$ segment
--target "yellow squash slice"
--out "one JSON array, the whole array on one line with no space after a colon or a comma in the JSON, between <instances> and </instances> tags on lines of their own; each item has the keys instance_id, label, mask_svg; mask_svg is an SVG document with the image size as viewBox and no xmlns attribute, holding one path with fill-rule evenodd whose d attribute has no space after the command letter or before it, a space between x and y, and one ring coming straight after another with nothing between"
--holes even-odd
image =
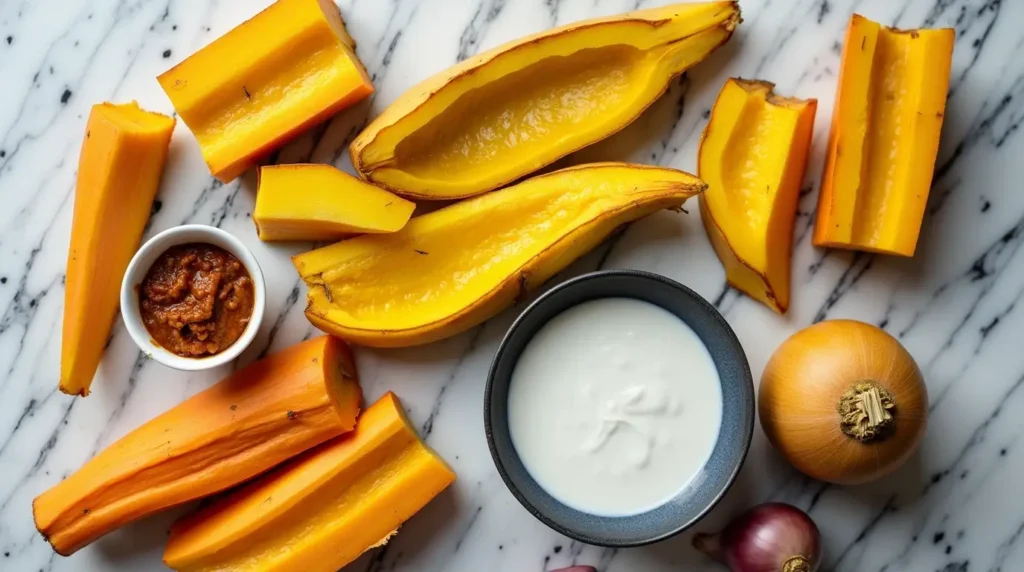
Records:
<instances>
[{"instance_id":1,"label":"yellow squash slice","mask_svg":"<svg viewBox=\"0 0 1024 572\"><path fill-rule=\"evenodd\" d=\"M349 175L330 165L314 164L294 164L261 167L255 208L252 215L260 238L265 241L304 240L310 241L335 240L354 234L396 232L407 223L413 212L415 204Z\"/></svg>"},{"instance_id":2,"label":"yellow squash slice","mask_svg":"<svg viewBox=\"0 0 1024 572\"><path fill-rule=\"evenodd\" d=\"M70 246L67 261L61 356L60 390L64 393L87 396L118 311L121 281L142 237L160 182L175 122L173 118L143 110L133 103L118 105L107 103L94 105L89 117L79 160Z\"/></svg>"},{"instance_id":3,"label":"yellow squash slice","mask_svg":"<svg viewBox=\"0 0 1024 572\"><path fill-rule=\"evenodd\" d=\"M793 225L813 131L816 100L802 100L779 97L772 92L773 85L766 82L729 79L720 92L701 141L698 163L698 174L709 186L699 201L702 219L710 240L726 271L727 279L731 285L782 314L788 309L790 296L790 268Z\"/></svg>"},{"instance_id":4,"label":"yellow squash slice","mask_svg":"<svg viewBox=\"0 0 1024 572\"><path fill-rule=\"evenodd\" d=\"M954 29L895 30L854 14L847 30L814 234L814 245L868 251L905 256L914 254L931 184L945 108L955 35Z\"/></svg>"},{"instance_id":5,"label":"yellow squash slice","mask_svg":"<svg viewBox=\"0 0 1024 572\"><path fill-rule=\"evenodd\" d=\"M469 59L417 85L392 104L357 137L350 147L353 163L364 178L400 194L420 199L447 199L467 197L501 187L623 128L662 94L673 78L697 63L729 39L740 18L739 6L733 1L673 5L572 24L518 40Z\"/></svg>"},{"instance_id":6,"label":"yellow squash slice","mask_svg":"<svg viewBox=\"0 0 1024 572\"><path fill-rule=\"evenodd\" d=\"M354 432L322 445L174 524L163 561L178 572L234 572L337 571L367 550L385 542L404 523L457 478L445 462L421 441L393 393L388 393L361 414Z\"/></svg>"},{"instance_id":7,"label":"yellow squash slice","mask_svg":"<svg viewBox=\"0 0 1024 572\"><path fill-rule=\"evenodd\" d=\"M406 346L427 343L459 333L489 318L600 243L619 226L662 209L679 209L686 199L702 191L706 186L693 176L673 169L618 163L598 163L570 168L530 179L511 187L470 199L413 219L399 233L361 236L293 257L293 262L309 288L306 316L319 328L353 342L371 346Z\"/></svg>"},{"instance_id":8,"label":"yellow squash slice","mask_svg":"<svg viewBox=\"0 0 1024 572\"><path fill-rule=\"evenodd\" d=\"M279 0L157 78L184 122L193 131L212 174L223 182L229 182L294 136L373 93L373 86L354 50L354 46L333 0Z\"/></svg>"}]
</instances>

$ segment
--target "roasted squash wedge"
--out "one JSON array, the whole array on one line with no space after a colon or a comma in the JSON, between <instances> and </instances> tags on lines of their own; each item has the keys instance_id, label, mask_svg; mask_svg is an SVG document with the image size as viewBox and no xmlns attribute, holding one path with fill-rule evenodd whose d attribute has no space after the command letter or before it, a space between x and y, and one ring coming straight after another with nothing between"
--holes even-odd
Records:
<instances>
[{"instance_id":1,"label":"roasted squash wedge","mask_svg":"<svg viewBox=\"0 0 1024 572\"><path fill-rule=\"evenodd\" d=\"M954 29L898 30L886 27L855 14L847 29L817 212L813 241L816 246L861 250L903 256L914 254L929 194L945 109L955 36Z\"/></svg>"},{"instance_id":2,"label":"roasted squash wedge","mask_svg":"<svg viewBox=\"0 0 1024 572\"><path fill-rule=\"evenodd\" d=\"M725 268L728 282L734 287L780 313L785 313L789 305L792 237L800 187L804 176L813 130L816 100L802 100L777 96L769 82L729 79L718 96L700 144L697 175L709 184L699 201L702 220L713 247Z\"/></svg>"},{"instance_id":3,"label":"roasted squash wedge","mask_svg":"<svg viewBox=\"0 0 1024 572\"><path fill-rule=\"evenodd\" d=\"M304 240L309 241L336 240L354 234L396 232L407 223L413 212L415 204L349 175L330 165L314 164L292 164L261 167L255 207L252 216L260 238L265 241Z\"/></svg>"},{"instance_id":4,"label":"roasted squash wedge","mask_svg":"<svg viewBox=\"0 0 1024 572\"><path fill-rule=\"evenodd\" d=\"M350 349L338 339L323 335L251 364L136 429L95 456L79 470L33 500L33 513L36 527L59 554L68 555L118 527L171 506L199 498L229 488L255 476L297 454L354 428L361 395Z\"/></svg>"},{"instance_id":5,"label":"roasted squash wedge","mask_svg":"<svg viewBox=\"0 0 1024 572\"><path fill-rule=\"evenodd\" d=\"M518 40L473 57L416 85L392 104L355 139L350 148L353 164L365 179L406 196L423 199L449 199L471 196L501 187L625 127L665 91L671 80L727 42L740 19L739 6L733 1L673 5L575 23Z\"/></svg>"},{"instance_id":6,"label":"roasted squash wedge","mask_svg":"<svg viewBox=\"0 0 1024 572\"><path fill-rule=\"evenodd\" d=\"M59 387L63 393L87 396L117 314L121 281L142 236L158 189L175 123L173 118L145 111L134 102L121 105L104 103L92 106L79 159L70 247L67 260Z\"/></svg>"},{"instance_id":7,"label":"roasted squash wedge","mask_svg":"<svg viewBox=\"0 0 1024 572\"><path fill-rule=\"evenodd\" d=\"M539 176L495 192L469 199L413 219L400 232L384 235L365 235L293 257L293 262L309 288L306 316L320 329L368 346L406 346L427 343L459 333L489 318L602 241L617 227L662 209L679 209L686 199L702 191L706 186L693 176L673 169L618 163L600 163L574 167Z\"/></svg>"},{"instance_id":8,"label":"roasted squash wedge","mask_svg":"<svg viewBox=\"0 0 1024 572\"><path fill-rule=\"evenodd\" d=\"M354 43L346 30L337 7L332 0L278 0L262 12L195 53L157 78L182 119L194 134L212 174L223 182L229 182L267 155L307 128L374 93L373 84L354 51Z\"/></svg>"},{"instance_id":9,"label":"roasted squash wedge","mask_svg":"<svg viewBox=\"0 0 1024 572\"><path fill-rule=\"evenodd\" d=\"M420 440L393 393L388 393L361 414L355 432L330 441L174 524L163 561L178 572L209 572L230 570L236 572L337 571L368 549L383 543L407 520L456 479L449 466Z\"/></svg>"}]
</instances>

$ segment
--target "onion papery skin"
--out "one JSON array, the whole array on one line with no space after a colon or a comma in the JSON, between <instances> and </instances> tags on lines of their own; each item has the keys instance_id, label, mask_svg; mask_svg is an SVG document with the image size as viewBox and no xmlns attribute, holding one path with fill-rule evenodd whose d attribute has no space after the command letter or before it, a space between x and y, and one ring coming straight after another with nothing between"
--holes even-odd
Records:
<instances>
[{"instance_id":1,"label":"onion papery skin","mask_svg":"<svg viewBox=\"0 0 1024 572\"><path fill-rule=\"evenodd\" d=\"M860 484L875 480L897 469L915 452L925 432L928 407L927 391L919 369L910 354L895 338L875 326L852 320L833 320L819 323L798 332L783 343L769 361L763 373L759 394L759 415L762 427L771 443L796 469L813 478L837 484ZM847 390L873 383L890 394L895 404L892 414L895 424L883 437L859 441L843 431L837 406Z\"/></svg>"}]
</instances>

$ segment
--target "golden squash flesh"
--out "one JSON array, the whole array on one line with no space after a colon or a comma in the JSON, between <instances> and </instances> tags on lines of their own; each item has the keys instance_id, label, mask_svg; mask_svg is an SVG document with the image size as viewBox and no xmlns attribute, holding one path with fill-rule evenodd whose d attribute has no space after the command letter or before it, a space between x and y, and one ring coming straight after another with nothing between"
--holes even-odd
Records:
<instances>
[{"instance_id":1,"label":"golden squash flesh","mask_svg":"<svg viewBox=\"0 0 1024 572\"><path fill-rule=\"evenodd\" d=\"M686 199L702 191L706 186L693 176L673 169L618 163L601 163L578 166L539 176L495 192L473 198L412 219L402 230L394 234L361 236L293 257L293 262L309 288L306 315L319 329L368 346L406 346L427 343L459 333L489 318L602 241L619 226L665 208L678 209Z\"/></svg>"},{"instance_id":2,"label":"golden squash flesh","mask_svg":"<svg viewBox=\"0 0 1024 572\"><path fill-rule=\"evenodd\" d=\"M423 199L461 198L489 191L516 180L572 152L604 138L626 126L665 91L671 79L697 63L729 39L739 20L739 7L734 1L674 5L572 24L518 40L469 59L417 85L392 104L353 141L350 150L354 166L368 180L403 195Z\"/></svg>"},{"instance_id":3,"label":"golden squash flesh","mask_svg":"<svg viewBox=\"0 0 1024 572\"><path fill-rule=\"evenodd\" d=\"M440 457L421 441L394 394L388 393L361 414L354 432L321 445L173 525L163 561L178 572L235 572L336 571L373 547L383 543L405 522L454 481L457 476Z\"/></svg>"},{"instance_id":4,"label":"golden squash flesh","mask_svg":"<svg viewBox=\"0 0 1024 572\"><path fill-rule=\"evenodd\" d=\"M729 79L721 90L702 138L698 157L698 175L708 183L708 189L699 199L702 219L710 240L726 271L727 279L732 286L781 313L787 310L790 297L791 245L800 187L804 176L813 128L817 101L778 97L772 91L773 85L766 82Z\"/></svg>"},{"instance_id":5,"label":"golden squash flesh","mask_svg":"<svg viewBox=\"0 0 1024 572\"><path fill-rule=\"evenodd\" d=\"M353 234L395 232L408 223L416 204L354 177L330 165L314 164L290 164L260 167L256 202L252 217L261 241L303 240L308 241L337 240Z\"/></svg>"},{"instance_id":6,"label":"golden squash flesh","mask_svg":"<svg viewBox=\"0 0 1024 572\"><path fill-rule=\"evenodd\" d=\"M945 109L955 36L954 29L899 30L888 28L855 14L851 19L846 35L813 239L814 245L908 256L914 255L931 184Z\"/></svg>"},{"instance_id":7,"label":"golden squash flesh","mask_svg":"<svg viewBox=\"0 0 1024 572\"><path fill-rule=\"evenodd\" d=\"M229 182L299 133L372 94L375 88L355 53L353 41L346 30L337 7L332 0L277 0L263 11L206 46L157 78L184 123L193 131L212 174L223 182Z\"/></svg>"}]
</instances>

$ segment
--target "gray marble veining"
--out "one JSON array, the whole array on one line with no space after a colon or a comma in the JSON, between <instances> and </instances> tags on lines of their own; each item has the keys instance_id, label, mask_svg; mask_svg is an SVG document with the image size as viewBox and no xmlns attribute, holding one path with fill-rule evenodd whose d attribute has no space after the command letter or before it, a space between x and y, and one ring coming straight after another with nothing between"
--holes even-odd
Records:
<instances>
[{"instance_id":1,"label":"gray marble veining","mask_svg":"<svg viewBox=\"0 0 1024 572\"><path fill-rule=\"evenodd\" d=\"M1021 416L1024 411L1024 309L1024 189L1024 138L1017 133L1024 118L1024 1L1009 0L743 0L744 21L733 41L674 84L667 95L622 133L578 153L572 160L629 159L693 170L699 136L719 87L729 75L773 80L782 94L819 98L813 151L800 205L794 250L794 304L784 318L725 287L723 273L702 231L693 203L687 214L658 213L616 236L561 274L562 278L600 267L649 269L683 282L714 302L737 331L757 377L773 350L787 335L819 319L851 317L881 325L901 339L925 371L931 398L930 429L919 454L897 473L866 487L831 487L797 475L771 450L759 428L744 470L728 497L697 529L712 530L748 504L770 499L789 501L809 511L824 532L827 569L839 572L1024 570L1024 497L1013 492L1024 471ZM144 358L117 323L91 397L77 400L56 391L63 285L78 150L88 109L95 101L136 99L151 110L173 112L155 76L265 6L268 0L0 0L0 543L0 571L158 570L167 526L180 509L123 528L70 558L56 557L31 524L31 499L118 437L224 374L174 372ZM689 548L689 533L646 548L616 551L568 542L533 519L506 491L487 454L481 411L484 375L497 342L514 317L514 309L463 335L419 349L359 351L359 365L368 399L394 389L426 438L457 469L459 482L408 523L391 543L346 568L355 571L540 571L575 563L594 564L603 572L714 570L716 566ZM957 39L942 145L918 255L910 260L814 249L810 234L845 25L853 10L892 26L955 26ZM282 150L276 160L329 162L350 170L345 147L369 117L422 78L503 41L579 19L662 3L630 0L340 0L341 8L379 92L373 101L343 113ZM259 336L242 363L315 334L302 314L304 292L287 258L309 245L267 246L257 241L250 218L255 184L251 174L225 186L210 177L188 130L180 124L147 234L186 222L213 224L236 234L252 248L268 276L268 313Z\"/></svg>"}]
</instances>

